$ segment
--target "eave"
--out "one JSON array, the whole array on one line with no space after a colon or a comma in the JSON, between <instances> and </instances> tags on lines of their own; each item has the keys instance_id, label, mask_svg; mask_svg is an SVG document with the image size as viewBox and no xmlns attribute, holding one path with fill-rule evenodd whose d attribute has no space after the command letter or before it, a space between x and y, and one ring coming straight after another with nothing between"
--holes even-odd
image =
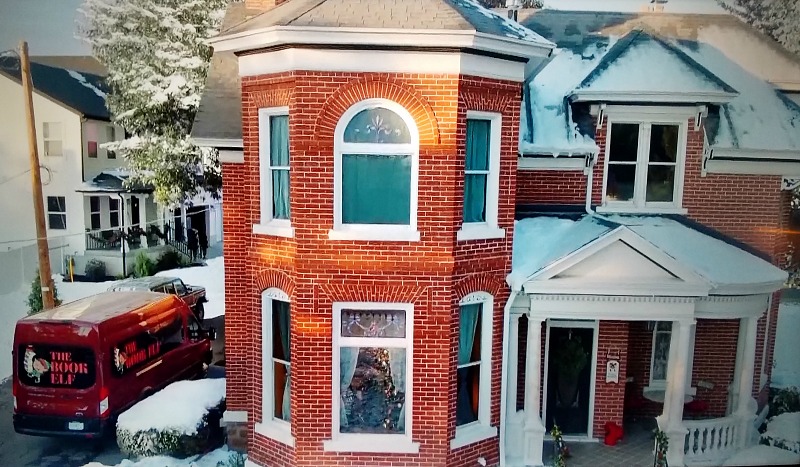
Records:
<instances>
[{"instance_id":1,"label":"eave","mask_svg":"<svg viewBox=\"0 0 800 467\"><path fill-rule=\"evenodd\" d=\"M679 104L700 104L705 103L722 105L733 100L737 94L720 91L686 92L677 93L673 92L649 91L611 91L575 90L567 96L570 102L601 102Z\"/></svg>"}]
</instances>

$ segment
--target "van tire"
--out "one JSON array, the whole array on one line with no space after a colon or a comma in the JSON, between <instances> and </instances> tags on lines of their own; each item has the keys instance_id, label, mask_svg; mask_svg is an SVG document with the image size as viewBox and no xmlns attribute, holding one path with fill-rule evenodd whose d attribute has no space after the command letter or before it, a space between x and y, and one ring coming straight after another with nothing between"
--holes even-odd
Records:
<instances>
[{"instance_id":1,"label":"van tire","mask_svg":"<svg viewBox=\"0 0 800 467\"><path fill-rule=\"evenodd\" d=\"M194 312L196 317L202 323L204 320L204 307L203 302L198 302L195 306Z\"/></svg>"}]
</instances>

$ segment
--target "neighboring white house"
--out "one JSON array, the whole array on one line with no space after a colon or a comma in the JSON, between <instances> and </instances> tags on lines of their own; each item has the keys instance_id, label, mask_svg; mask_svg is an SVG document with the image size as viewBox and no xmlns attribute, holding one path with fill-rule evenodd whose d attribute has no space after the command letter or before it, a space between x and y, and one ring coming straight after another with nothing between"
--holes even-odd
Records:
<instances>
[{"instance_id":1,"label":"neighboring white house","mask_svg":"<svg viewBox=\"0 0 800 467\"><path fill-rule=\"evenodd\" d=\"M146 251L150 257L158 256L168 246L163 246L166 239L185 238L185 234L167 235L173 228L172 213L155 204L150 187L128 187L123 184L128 175L124 161L102 147L103 143L124 139L125 133L121 127L111 123L105 104L106 86L101 76L33 63L31 69L34 87L34 107L51 262L53 272L68 274L68 258L74 259L74 274L83 274L88 260L96 257L105 263L107 275L120 275L124 269L131 271L138 251ZM0 161L0 277L17 286L32 279L36 265L35 228L23 94L18 60L4 57L0 63ZM206 217L207 233L212 227L221 228ZM209 235L210 244L221 237L221 232ZM214 213L208 205L199 211ZM200 221L191 226L200 230Z\"/></svg>"}]
</instances>

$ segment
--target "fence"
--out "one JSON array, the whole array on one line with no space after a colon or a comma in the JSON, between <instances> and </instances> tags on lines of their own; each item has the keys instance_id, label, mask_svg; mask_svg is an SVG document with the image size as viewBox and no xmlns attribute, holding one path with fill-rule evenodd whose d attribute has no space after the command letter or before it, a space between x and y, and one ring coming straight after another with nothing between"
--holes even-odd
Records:
<instances>
[{"instance_id":1,"label":"fence","mask_svg":"<svg viewBox=\"0 0 800 467\"><path fill-rule=\"evenodd\" d=\"M36 243L27 246L16 248L6 251L0 251L0 295L11 293L23 288L27 289L36 275L38 267L38 252ZM63 247L58 246L50 247L50 253L51 269L54 274L59 273L63 273L63 267L64 259L62 253Z\"/></svg>"}]
</instances>

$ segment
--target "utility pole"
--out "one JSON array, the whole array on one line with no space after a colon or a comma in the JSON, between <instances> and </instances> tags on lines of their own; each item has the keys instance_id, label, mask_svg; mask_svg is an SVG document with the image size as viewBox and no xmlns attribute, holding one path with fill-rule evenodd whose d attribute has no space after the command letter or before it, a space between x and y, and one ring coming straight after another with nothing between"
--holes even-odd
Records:
<instances>
[{"instance_id":1,"label":"utility pole","mask_svg":"<svg viewBox=\"0 0 800 467\"><path fill-rule=\"evenodd\" d=\"M32 82L28 52L28 46L26 41L20 41L20 52L21 77L24 94L30 156L30 161L32 180L32 187L37 240L39 265L39 276L41 285L43 310L51 309L55 306L54 299L52 278L49 255L49 251L44 212L40 167L39 163L34 113L33 105Z\"/></svg>"}]
</instances>

